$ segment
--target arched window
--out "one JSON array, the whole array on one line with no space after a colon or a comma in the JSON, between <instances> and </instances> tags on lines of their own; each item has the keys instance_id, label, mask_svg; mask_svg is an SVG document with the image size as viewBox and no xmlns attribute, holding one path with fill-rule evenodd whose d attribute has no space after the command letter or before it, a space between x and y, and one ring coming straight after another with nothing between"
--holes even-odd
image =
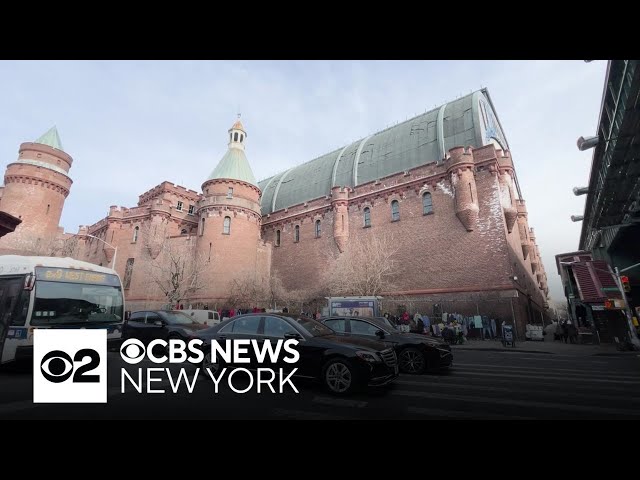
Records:
<instances>
[{"instance_id":1,"label":"arched window","mask_svg":"<svg viewBox=\"0 0 640 480\"><path fill-rule=\"evenodd\" d=\"M204 216L201 220L200 233L201 237L204 234L205 220Z\"/></svg>"},{"instance_id":2,"label":"arched window","mask_svg":"<svg viewBox=\"0 0 640 480\"><path fill-rule=\"evenodd\" d=\"M181 235L187 235L187 233L188 233L186 229L182 229L181 231Z\"/></svg>"},{"instance_id":3,"label":"arched window","mask_svg":"<svg viewBox=\"0 0 640 480\"><path fill-rule=\"evenodd\" d=\"M277 230L276 233L275 245L278 246L280 246L281 236L281 231L279 230Z\"/></svg>"},{"instance_id":4,"label":"arched window","mask_svg":"<svg viewBox=\"0 0 640 480\"><path fill-rule=\"evenodd\" d=\"M423 201L423 215L425 215L429 214L433 212L432 200L432 196L429 192L425 192L422 197Z\"/></svg>"},{"instance_id":5,"label":"arched window","mask_svg":"<svg viewBox=\"0 0 640 480\"><path fill-rule=\"evenodd\" d=\"M229 235L230 234L230 230L231 218L227 216L224 218L223 229L223 234Z\"/></svg>"},{"instance_id":6,"label":"arched window","mask_svg":"<svg viewBox=\"0 0 640 480\"><path fill-rule=\"evenodd\" d=\"M294 242L299 242L299 232L300 228L299 225L296 225L294 231Z\"/></svg>"},{"instance_id":7,"label":"arched window","mask_svg":"<svg viewBox=\"0 0 640 480\"><path fill-rule=\"evenodd\" d=\"M368 207L367 206L364 210L364 227L370 227L371 225L370 208Z\"/></svg>"},{"instance_id":8,"label":"arched window","mask_svg":"<svg viewBox=\"0 0 640 480\"><path fill-rule=\"evenodd\" d=\"M399 207L399 203L397 200L393 200L391 204L392 220L393 221L398 221L400 218Z\"/></svg>"},{"instance_id":9,"label":"arched window","mask_svg":"<svg viewBox=\"0 0 640 480\"><path fill-rule=\"evenodd\" d=\"M240 134L240 142L242 143L244 137L243 134Z\"/></svg>"},{"instance_id":10,"label":"arched window","mask_svg":"<svg viewBox=\"0 0 640 480\"><path fill-rule=\"evenodd\" d=\"M139 226L137 226L134 228L133 239L133 243L137 242L139 231Z\"/></svg>"},{"instance_id":11,"label":"arched window","mask_svg":"<svg viewBox=\"0 0 640 480\"><path fill-rule=\"evenodd\" d=\"M237 142L238 140L238 134L236 131L234 134L234 142Z\"/></svg>"},{"instance_id":12,"label":"arched window","mask_svg":"<svg viewBox=\"0 0 640 480\"><path fill-rule=\"evenodd\" d=\"M315 234L316 238L320 237L321 235L321 222L320 220L316 220L315 225Z\"/></svg>"}]
</instances>

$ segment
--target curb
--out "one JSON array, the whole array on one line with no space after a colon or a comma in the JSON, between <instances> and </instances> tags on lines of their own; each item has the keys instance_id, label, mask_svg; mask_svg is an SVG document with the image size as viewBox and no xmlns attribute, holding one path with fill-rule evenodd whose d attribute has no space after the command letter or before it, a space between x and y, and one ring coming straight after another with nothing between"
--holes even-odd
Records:
<instances>
[{"instance_id":1,"label":"curb","mask_svg":"<svg viewBox=\"0 0 640 480\"><path fill-rule=\"evenodd\" d=\"M459 351L467 350L474 351L481 351L504 352L546 354L555 354L555 352L542 351L538 350L525 350L514 348L502 348L504 349L497 348L459 347L454 346L453 349ZM563 353L563 355L578 356L576 357L589 356L616 357L621 356L634 356L632 355L640 356L639 352L632 351L630 352L610 352L587 354L578 353L571 355L572 354Z\"/></svg>"},{"instance_id":2,"label":"curb","mask_svg":"<svg viewBox=\"0 0 640 480\"><path fill-rule=\"evenodd\" d=\"M456 348L454 345L453 349L461 351L462 350L485 351L509 352L514 352L519 353L517 352L528 353L549 354L553 354L553 352L542 351L536 350L525 350L514 348L488 348L466 347L462 347Z\"/></svg>"},{"instance_id":3,"label":"curb","mask_svg":"<svg viewBox=\"0 0 640 480\"><path fill-rule=\"evenodd\" d=\"M635 355L640 357L640 352L634 351L628 351L630 352L600 353L596 353L591 356L606 356L610 357L623 356L631 356Z\"/></svg>"}]
</instances>

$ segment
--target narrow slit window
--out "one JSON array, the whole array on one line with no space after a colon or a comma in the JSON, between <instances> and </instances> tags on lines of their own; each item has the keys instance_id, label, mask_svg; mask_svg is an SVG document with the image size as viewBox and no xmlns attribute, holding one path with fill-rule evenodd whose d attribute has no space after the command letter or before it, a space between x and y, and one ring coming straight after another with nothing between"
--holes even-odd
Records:
<instances>
[{"instance_id":1,"label":"narrow slit window","mask_svg":"<svg viewBox=\"0 0 640 480\"><path fill-rule=\"evenodd\" d=\"M370 208L368 207L367 206L364 210L364 227L370 227L371 225Z\"/></svg>"},{"instance_id":2,"label":"narrow slit window","mask_svg":"<svg viewBox=\"0 0 640 480\"><path fill-rule=\"evenodd\" d=\"M229 235L230 234L230 230L231 218L227 216L224 218L223 229L223 234Z\"/></svg>"},{"instance_id":3,"label":"narrow slit window","mask_svg":"<svg viewBox=\"0 0 640 480\"><path fill-rule=\"evenodd\" d=\"M425 215L429 214L433 212L432 199L432 195L428 192L427 192L423 194L423 214Z\"/></svg>"},{"instance_id":4,"label":"narrow slit window","mask_svg":"<svg viewBox=\"0 0 640 480\"><path fill-rule=\"evenodd\" d=\"M392 217L392 221L398 221L400 218L399 207L399 203L397 200L393 200L391 204Z\"/></svg>"}]
</instances>

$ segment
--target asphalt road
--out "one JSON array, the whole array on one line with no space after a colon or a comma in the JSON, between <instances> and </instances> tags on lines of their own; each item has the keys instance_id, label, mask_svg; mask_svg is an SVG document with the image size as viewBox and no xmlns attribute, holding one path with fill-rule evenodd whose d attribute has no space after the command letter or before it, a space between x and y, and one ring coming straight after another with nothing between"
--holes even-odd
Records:
<instances>
[{"instance_id":1,"label":"asphalt road","mask_svg":"<svg viewBox=\"0 0 640 480\"><path fill-rule=\"evenodd\" d=\"M225 387L216 394L209 376L199 376L192 394L182 382L177 394L172 393L168 380L154 383L151 388L166 389L166 394L138 394L128 382L125 394L121 393L120 370L123 365L117 353L109 353L108 404L75 404L57 405L32 403L32 374L27 370L0 370L0 419L282 419L467 419L640 419L640 355L602 356L577 356L516 352L454 351L454 366L448 373L417 376L402 375L390 386L374 389L345 398L337 398L327 393L319 386L293 380L300 393L294 393L290 387L285 387L283 394L263 393L257 395L255 385L248 394L238 394ZM248 383L237 376L236 388L246 388ZM195 368L190 366L187 370L192 380ZM174 365L171 369L175 376L180 368ZM146 367L158 365L141 364Z\"/></svg>"}]
</instances>

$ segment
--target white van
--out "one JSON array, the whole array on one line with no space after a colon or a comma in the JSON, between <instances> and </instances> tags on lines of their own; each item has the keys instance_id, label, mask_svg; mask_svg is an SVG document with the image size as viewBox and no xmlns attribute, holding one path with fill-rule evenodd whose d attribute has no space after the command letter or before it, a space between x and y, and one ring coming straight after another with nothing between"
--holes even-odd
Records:
<instances>
[{"instance_id":1,"label":"white van","mask_svg":"<svg viewBox=\"0 0 640 480\"><path fill-rule=\"evenodd\" d=\"M180 311L187 315L197 322L201 324L207 325L211 326L216 325L221 322L218 312L213 310L199 310L193 309L189 310L185 309Z\"/></svg>"}]
</instances>

